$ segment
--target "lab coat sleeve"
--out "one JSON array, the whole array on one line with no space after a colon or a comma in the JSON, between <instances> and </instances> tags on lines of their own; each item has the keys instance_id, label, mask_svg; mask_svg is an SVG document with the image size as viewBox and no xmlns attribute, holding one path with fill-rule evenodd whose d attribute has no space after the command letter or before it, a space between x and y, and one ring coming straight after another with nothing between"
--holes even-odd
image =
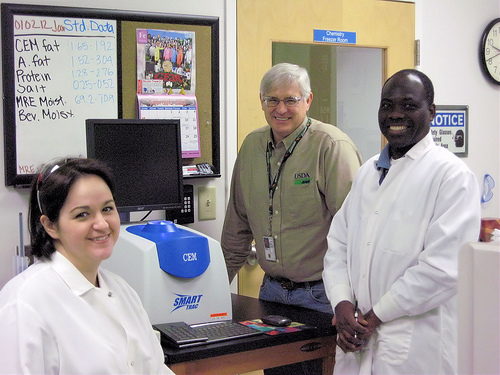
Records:
<instances>
[{"instance_id":1,"label":"lab coat sleeve","mask_svg":"<svg viewBox=\"0 0 500 375\"><path fill-rule=\"evenodd\" d=\"M13 374L54 374L58 373L59 365L58 352L56 343L54 339L45 328L44 322L39 319L37 312L27 305L21 302L16 301L5 304L0 310L0 373Z\"/></svg>"},{"instance_id":2,"label":"lab coat sleeve","mask_svg":"<svg viewBox=\"0 0 500 375\"><path fill-rule=\"evenodd\" d=\"M150 348L153 351L148 374L175 375L169 367L165 363L165 355L157 336L153 328L148 316L136 291L122 279L119 279L115 279L115 282L119 282L123 292L127 297L126 299L131 305L130 311L137 316L138 322L138 326L141 326L149 335Z\"/></svg>"},{"instance_id":3,"label":"lab coat sleeve","mask_svg":"<svg viewBox=\"0 0 500 375\"><path fill-rule=\"evenodd\" d=\"M165 355L161 346L160 342L153 329L150 322L144 309L144 315L143 319L147 322L146 329L149 329L150 335L151 346L154 353L153 357L158 359L156 362L152 361L152 368L150 374L172 375L176 374L164 363Z\"/></svg>"},{"instance_id":4,"label":"lab coat sleeve","mask_svg":"<svg viewBox=\"0 0 500 375\"><path fill-rule=\"evenodd\" d=\"M328 243L328 248L324 258L324 268L322 276L324 283L327 296L334 311L336 305L340 302L346 300L353 302L352 294L348 269L347 238L347 223L346 214L348 210L351 195L348 194L342 206L333 219L327 239Z\"/></svg>"},{"instance_id":5,"label":"lab coat sleeve","mask_svg":"<svg viewBox=\"0 0 500 375\"><path fill-rule=\"evenodd\" d=\"M474 175L468 170L463 168L458 170L451 170L443 177L435 203L434 213L430 221L421 225L427 225L424 246L418 257L416 264L408 269L373 306L374 313L384 322L390 321L399 317L407 315L412 316L425 313L435 308L454 296L457 292L458 266L458 254L464 243L478 240L480 227L480 197L477 182Z\"/></svg>"},{"instance_id":6,"label":"lab coat sleeve","mask_svg":"<svg viewBox=\"0 0 500 375\"><path fill-rule=\"evenodd\" d=\"M251 251L251 244L253 237L247 217L246 210L242 194L241 185L239 177L240 160L238 156L235 164L231 184L230 196L226 212L221 239L221 244L226 264L229 280L231 282L235 275L244 264Z\"/></svg>"}]
</instances>

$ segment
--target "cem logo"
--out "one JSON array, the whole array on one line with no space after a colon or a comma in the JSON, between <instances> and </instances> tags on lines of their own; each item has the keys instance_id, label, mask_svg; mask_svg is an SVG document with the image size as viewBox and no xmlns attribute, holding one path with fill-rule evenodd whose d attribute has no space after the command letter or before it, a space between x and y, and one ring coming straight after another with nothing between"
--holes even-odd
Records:
<instances>
[{"instance_id":1,"label":"cem logo","mask_svg":"<svg viewBox=\"0 0 500 375\"><path fill-rule=\"evenodd\" d=\"M197 253L184 253L183 256L183 260L186 262L197 261Z\"/></svg>"},{"instance_id":2,"label":"cem logo","mask_svg":"<svg viewBox=\"0 0 500 375\"><path fill-rule=\"evenodd\" d=\"M190 295L176 294L175 292L176 297L173 304L174 308L171 312L173 312L184 307L187 309L185 310L191 310L199 308L199 304L203 295Z\"/></svg>"}]
</instances>

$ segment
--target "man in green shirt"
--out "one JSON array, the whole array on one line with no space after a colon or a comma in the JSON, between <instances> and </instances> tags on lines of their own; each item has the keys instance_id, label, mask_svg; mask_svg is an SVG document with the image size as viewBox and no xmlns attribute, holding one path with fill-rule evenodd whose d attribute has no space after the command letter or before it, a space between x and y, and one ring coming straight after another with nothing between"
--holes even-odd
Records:
<instances>
[{"instance_id":1,"label":"man in green shirt","mask_svg":"<svg viewBox=\"0 0 500 375\"><path fill-rule=\"evenodd\" d=\"M327 236L333 216L338 211L350 189L354 175L361 163L360 153L350 138L336 127L310 118L306 115L313 99L307 70L296 65L282 63L272 67L263 77L260 88L260 98L268 125L251 132L243 142L234 167L230 195L221 240L230 282L244 264L251 251L251 244L254 239L258 261L265 273L259 299L299 306L333 314L332 309L326 295L322 279L323 259L327 249ZM288 367L265 372L279 374L297 374L297 368L292 369ZM313 373L317 370L307 371L313 367L304 364L305 373Z\"/></svg>"},{"instance_id":2,"label":"man in green shirt","mask_svg":"<svg viewBox=\"0 0 500 375\"><path fill-rule=\"evenodd\" d=\"M350 138L336 127L310 118L306 115L313 99L307 70L296 65L282 63L274 66L263 77L260 88L260 98L268 125L251 132L243 142L234 167L230 196L222 236L222 245L230 281L244 264L251 250L251 242L255 240L259 264L266 273L259 298L332 313L322 282L323 258L327 249L327 235L333 215L337 212L350 189L354 175L361 163L360 153Z\"/></svg>"}]
</instances>

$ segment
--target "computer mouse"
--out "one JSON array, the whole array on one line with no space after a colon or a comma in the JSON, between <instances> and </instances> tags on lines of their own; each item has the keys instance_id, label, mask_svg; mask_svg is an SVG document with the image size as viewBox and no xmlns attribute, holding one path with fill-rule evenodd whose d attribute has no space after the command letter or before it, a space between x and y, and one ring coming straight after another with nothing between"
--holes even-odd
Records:
<instances>
[{"instance_id":1,"label":"computer mouse","mask_svg":"<svg viewBox=\"0 0 500 375\"><path fill-rule=\"evenodd\" d=\"M292 322L292 320L286 317L278 315L268 315L261 318L262 322L266 324L278 327L284 327L290 325Z\"/></svg>"}]
</instances>

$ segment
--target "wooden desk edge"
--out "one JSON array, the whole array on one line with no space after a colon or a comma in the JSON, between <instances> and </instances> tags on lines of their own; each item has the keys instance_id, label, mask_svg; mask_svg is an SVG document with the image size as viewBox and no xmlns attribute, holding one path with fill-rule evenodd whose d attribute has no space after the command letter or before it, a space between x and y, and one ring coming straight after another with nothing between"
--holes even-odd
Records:
<instances>
[{"instance_id":1,"label":"wooden desk edge","mask_svg":"<svg viewBox=\"0 0 500 375\"><path fill-rule=\"evenodd\" d=\"M315 359L323 358L323 374L332 375L335 361L335 352L336 340L334 336L324 337L285 344L260 349L225 355L219 355L214 357L188 362L179 363L170 365L170 368L178 375L193 375L197 374L210 375L227 375L247 372L299 362ZM313 351L301 351L302 346L313 343L321 344L319 348Z\"/></svg>"}]
</instances>

